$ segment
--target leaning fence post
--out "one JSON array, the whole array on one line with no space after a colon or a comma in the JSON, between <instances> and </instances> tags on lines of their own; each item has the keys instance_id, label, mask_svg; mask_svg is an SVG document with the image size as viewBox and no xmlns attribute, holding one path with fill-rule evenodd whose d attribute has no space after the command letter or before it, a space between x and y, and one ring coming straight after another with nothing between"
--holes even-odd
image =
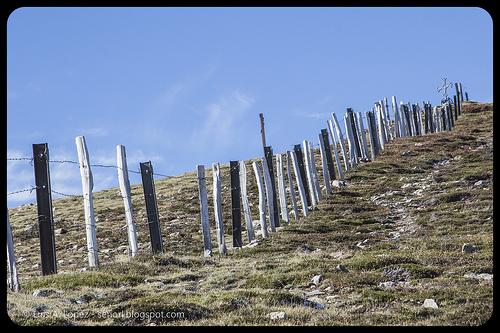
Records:
<instances>
[{"instance_id":1,"label":"leaning fence post","mask_svg":"<svg viewBox=\"0 0 500 333\"><path fill-rule=\"evenodd\" d=\"M332 151L333 149L336 164L339 175L339 179L342 180L344 179L344 175L340 161L337 148L337 143L335 138L332 120L328 119L330 120L327 120L328 127L326 128L329 130L329 134L332 140Z\"/></svg>"},{"instance_id":2,"label":"leaning fence post","mask_svg":"<svg viewBox=\"0 0 500 333\"><path fill-rule=\"evenodd\" d=\"M322 199L322 195L320 186L319 181L319 177L317 171L316 163L315 161L314 148L313 150L312 145L309 141L308 143L308 147L310 154L310 160L313 173L313 179L315 187L316 193L317 202L321 201Z\"/></svg>"},{"instance_id":3,"label":"leaning fence post","mask_svg":"<svg viewBox=\"0 0 500 333\"><path fill-rule=\"evenodd\" d=\"M297 207L296 198L296 194L293 180L291 170L292 165L291 160L291 152L287 150L286 154L287 170L287 177L289 181L290 189L290 193L292 205L292 207L294 214L295 221L298 221L299 219L298 211Z\"/></svg>"},{"instance_id":4,"label":"leaning fence post","mask_svg":"<svg viewBox=\"0 0 500 333\"><path fill-rule=\"evenodd\" d=\"M96 236L96 228L94 214L92 189L93 191L93 179L90 165L89 156L84 136L78 136L76 139L76 143L78 154L82 184L85 216L88 254L89 266L92 267L99 267L98 252L98 248Z\"/></svg>"},{"instance_id":5,"label":"leaning fence post","mask_svg":"<svg viewBox=\"0 0 500 333\"><path fill-rule=\"evenodd\" d=\"M8 271L8 286L11 291L18 292L20 288L16 264L16 259L14 251L13 238L11 226L9 220L8 210L7 212L7 249Z\"/></svg>"},{"instance_id":6,"label":"leaning fence post","mask_svg":"<svg viewBox=\"0 0 500 333\"><path fill-rule=\"evenodd\" d=\"M312 207L315 207L317 204L316 192L312 171L312 165L310 159L310 155L308 147L308 143L307 140L303 140L304 163L305 164L306 170L307 180L308 184Z\"/></svg>"},{"instance_id":7,"label":"leaning fence post","mask_svg":"<svg viewBox=\"0 0 500 333\"><path fill-rule=\"evenodd\" d=\"M212 163L213 177L213 199L214 213L216 225L217 235L217 239L219 250L220 255L225 255L227 252L227 248L225 244L223 220L221 202L221 188L220 167L219 163Z\"/></svg>"},{"instance_id":8,"label":"leaning fence post","mask_svg":"<svg viewBox=\"0 0 500 333\"><path fill-rule=\"evenodd\" d=\"M361 112L359 112L353 113L359 128L359 132L362 149L361 148L362 157L368 160L369 159L368 154L368 150L366 138L366 133L363 122Z\"/></svg>"},{"instance_id":9,"label":"leaning fence post","mask_svg":"<svg viewBox=\"0 0 500 333\"><path fill-rule=\"evenodd\" d=\"M253 161L252 165L256 179L259 196L259 215L262 235L263 239L268 237L268 233L265 213L265 209L266 199L264 191L264 187L262 179L262 173L257 161Z\"/></svg>"},{"instance_id":10,"label":"leaning fence post","mask_svg":"<svg viewBox=\"0 0 500 333\"><path fill-rule=\"evenodd\" d=\"M272 191L273 195L272 200L274 216L274 222L276 227L280 226L278 207L278 201L277 196L278 196L276 188L276 183L274 170L273 159L273 151L271 146L268 146L264 147L265 154L265 158L267 162L267 165L271 181Z\"/></svg>"},{"instance_id":11,"label":"leaning fence post","mask_svg":"<svg viewBox=\"0 0 500 333\"><path fill-rule=\"evenodd\" d=\"M204 165L197 165L197 173L199 194L200 212L201 224L203 237L204 249L204 257L210 257L212 254L212 249L210 231L210 227L208 213L208 202L206 185L205 176L205 170Z\"/></svg>"},{"instance_id":12,"label":"leaning fence post","mask_svg":"<svg viewBox=\"0 0 500 333\"><path fill-rule=\"evenodd\" d=\"M326 129L321 129L321 138L320 143L322 141L326 159L326 163L330 180L331 181L336 179L335 169L333 164L332 153L329 138L328 130L325 128Z\"/></svg>"},{"instance_id":13,"label":"leaning fence post","mask_svg":"<svg viewBox=\"0 0 500 333\"><path fill-rule=\"evenodd\" d=\"M239 177L239 161L230 161L230 174L231 194L232 216L232 225L233 247L234 248L243 246L242 241L241 214L241 201L240 197L241 193Z\"/></svg>"},{"instance_id":14,"label":"leaning fence post","mask_svg":"<svg viewBox=\"0 0 500 333\"><path fill-rule=\"evenodd\" d=\"M332 117L335 127L335 129L337 136L341 149L342 154L345 168L346 171L349 171L350 167L349 160L347 156L344 139L341 131L340 126L335 113L331 113Z\"/></svg>"},{"instance_id":15,"label":"leaning fence post","mask_svg":"<svg viewBox=\"0 0 500 333\"><path fill-rule=\"evenodd\" d=\"M283 165L282 154L278 154L277 157L277 168L278 184L279 198L281 214L282 219L288 224L290 223L287 204L286 198L285 187L285 181L284 176Z\"/></svg>"},{"instance_id":16,"label":"leaning fence post","mask_svg":"<svg viewBox=\"0 0 500 333\"><path fill-rule=\"evenodd\" d=\"M150 161L146 162L140 163L140 167L143 187L148 222L149 228L152 253L155 254L159 253L163 251L163 244L159 219L153 176L153 169L152 165Z\"/></svg>"},{"instance_id":17,"label":"leaning fence post","mask_svg":"<svg viewBox=\"0 0 500 333\"><path fill-rule=\"evenodd\" d=\"M304 201L307 207L311 205L311 201L309 193L307 175L304 163L305 159L303 154L302 149L300 144L296 144L295 146L294 144L294 158L296 159L298 167L299 174L298 174L301 180L301 184L302 184L305 190L305 198L306 200Z\"/></svg>"},{"instance_id":18,"label":"leaning fence post","mask_svg":"<svg viewBox=\"0 0 500 333\"><path fill-rule=\"evenodd\" d=\"M239 169L240 183L242 203L244 216L245 217L247 233L248 241L252 242L255 237L255 234L253 228L253 223L247 193L247 174L245 162L243 160L239 162Z\"/></svg>"},{"instance_id":19,"label":"leaning fence post","mask_svg":"<svg viewBox=\"0 0 500 333\"><path fill-rule=\"evenodd\" d=\"M272 181L269 172L269 168L267 164L267 160L268 159L264 158L262 160L262 164L264 180L265 185L266 197L267 204L269 216L271 231L274 232L276 231L276 225L274 209L273 200L273 188L271 183Z\"/></svg>"},{"instance_id":20,"label":"leaning fence post","mask_svg":"<svg viewBox=\"0 0 500 333\"><path fill-rule=\"evenodd\" d=\"M357 166L357 156L355 144L353 135L352 134L352 129L349 116L348 117L347 112L344 116L344 123L346 130L349 148L349 155L351 167L354 168Z\"/></svg>"},{"instance_id":21,"label":"leaning fence post","mask_svg":"<svg viewBox=\"0 0 500 333\"><path fill-rule=\"evenodd\" d=\"M44 144L33 144L33 156L35 179L36 188L37 206L39 230L42 275L54 274L57 273L56 253L53 226L53 214L51 192L50 174L49 167L49 155L48 146L45 142Z\"/></svg>"},{"instance_id":22,"label":"leaning fence post","mask_svg":"<svg viewBox=\"0 0 500 333\"><path fill-rule=\"evenodd\" d=\"M308 206L306 193L307 193L305 189L304 188L303 179L301 176L298 162L298 158L296 154L295 150L290 152L291 160L291 161L293 165L295 177L298 185L299 195L301 200L302 208L303 215L306 216L308 215Z\"/></svg>"},{"instance_id":23,"label":"leaning fence post","mask_svg":"<svg viewBox=\"0 0 500 333\"><path fill-rule=\"evenodd\" d=\"M124 145L117 145L116 149L117 153L117 166L119 185L121 193L123 200L127 224L129 247L130 251L129 252L130 256L133 257L137 255L138 250L136 233L136 229L133 217L133 209L131 197L131 192L129 179L128 172L128 168L126 160L126 153Z\"/></svg>"},{"instance_id":24,"label":"leaning fence post","mask_svg":"<svg viewBox=\"0 0 500 333\"><path fill-rule=\"evenodd\" d=\"M392 101L392 107L394 115L395 122L394 125L395 136L397 137L401 137L402 135L401 126L400 122L401 123L398 107L396 99L395 95L394 97L393 95L391 99Z\"/></svg>"},{"instance_id":25,"label":"leaning fence post","mask_svg":"<svg viewBox=\"0 0 500 333\"><path fill-rule=\"evenodd\" d=\"M375 159L378 154L377 137L376 132L376 128L374 123L373 114L372 112L368 111L366 114L368 130L370 145L370 149L372 162Z\"/></svg>"},{"instance_id":26,"label":"leaning fence post","mask_svg":"<svg viewBox=\"0 0 500 333\"><path fill-rule=\"evenodd\" d=\"M327 157L324 139L323 132L319 134L320 150L320 152L322 167L323 180L324 180L326 191L328 195L331 195L332 193L330 174L329 167L328 169ZM333 168L333 162L332 164L332 170ZM331 156L330 154L330 158L331 160Z\"/></svg>"}]
</instances>

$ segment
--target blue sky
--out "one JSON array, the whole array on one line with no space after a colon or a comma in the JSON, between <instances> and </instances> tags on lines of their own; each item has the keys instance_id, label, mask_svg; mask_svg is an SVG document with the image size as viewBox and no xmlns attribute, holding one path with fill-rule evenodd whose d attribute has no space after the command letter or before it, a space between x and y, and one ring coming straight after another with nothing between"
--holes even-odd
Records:
<instances>
[{"instance_id":1,"label":"blue sky","mask_svg":"<svg viewBox=\"0 0 500 333\"><path fill-rule=\"evenodd\" d=\"M441 99L436 89L444 76L453 82L461 81L472 100L493 101L493 26L489 14L479 8L22 8L10 14L7 26L7 157L31 156L33 143L48 142L51 158L77 160L75 137L82 134L86 137L91 163L115 164L116 144L126 145L129 169L138 170L138 162L151 160L155 171L173 175L194 170L196 165L252 158L262 154L258 113L265 114L267 140L276 152L284 152L305 139L317 142L317 135L332 112L342 115L348 106L357 111L368 111L376 100L395 95L399 100L417 102L428 100L435 104ZM78 194L82 192L78 166L51 164L52 188L57 191ZM8 192L31 187L34 183L32 166L26 161L8 162ZM115 169L94 169L94 191L118 185ZM35 193L8 196L8 207L35 201ZM140 177L131 173L131 183L140 183Z\"/></svg>"}]
</instances>

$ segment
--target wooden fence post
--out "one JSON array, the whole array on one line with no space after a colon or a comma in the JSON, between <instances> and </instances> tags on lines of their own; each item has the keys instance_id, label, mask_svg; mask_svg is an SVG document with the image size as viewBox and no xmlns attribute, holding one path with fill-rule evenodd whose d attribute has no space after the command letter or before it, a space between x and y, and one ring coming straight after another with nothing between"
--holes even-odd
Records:
<instances>
[{"instance_id":1,"label":"wooden fence post","mask_svg":"<svg viewBox=\"0 0 500 333\"><path fill-rule=\"evenodd\" d=\"M308 143L308 147L310 154L310 158L313 174L313 179L315 187L316 193L317 202L321 201L322 199L322 195L320 186L319 181L319 176L318 176L316 164L315 159L314 148L313 150L312 145L309 141Z\"/></svg>"},{"instance_id":2,"label":"wooden fence post","mask_svg":"<svg viewBox=\"0 0 500 333\"><path fill-rule=\"evenodd\" d=\"M45 142L44 144L33 144L33 156L35 179L36 188L37 206L41 257L42 275L56 274L57 270L56 253L53 226L53 214L51 192L51 187L49 165L49 155L48 146Z\"/></svg>"},{"instance_id":3,"label":"wooden fence post","mask_svg":"<svg viewBox=\"0 0 500 333\"><path fill-rule=\"evenodd\" d=\"M248 242L252 242L255 237L253 226L253 222L251 213L247 193L247 172L245 163L243 160L239 162L239 172L240 180L241 194L243 210L244 215L246 223L247 234Z\"/></svg>"},{"instance_id":4,"label":"wooden fence post","mask_svg":"<svg viewBox=\"0 0 500 333\"><path fill-rule=\"evenodd\" d=\"M335 128L335 130L340 145L344 163L345 169L347 171L349 171L350 167L350 162L347 156L347 153L345 147L344 139L336 116L335 113L332 113L332 117Z\"/></svg>"},{"instance_id":5,"label":"wooden fence post","mask_svg":"<svg viewBox=\"0 0 500 333\"><path fill-rule=\"evenodd\" d=\"M140 163L140 167L145 201L146 207L147 216L149 228L152 253L155 254L163 252L163 243L159 219L156 196L154 184L153 173L153 169L152 165L150 161L146 162Z\"/></svg>"},{"instance_id":6,"label":"wooden fence post","mask_svg":"<svg viewBox=\"0 0 500 333\"><path fill-rule=\"evenodd\" d=\"M133 215L133 209L131 197L130 180L129 182L128 168L126 158L126 153L124 145L116 145L117 159L117 168L119 185L124 204L125 214L127 225L128 236L129 250L129 255L134 258L138 252L136 229L134 220Z\"/></svg>"},{"instance_id":7,"label":"wooden fence post","mask_svg":"<svg viewBox=\"0 0 500 333\"><path fill-rule=\"evenodd\" d=\"M8 210L7 213L7 244L7 249L8 271L8 286L11 291L17 292L20 290L20 286L19 282L18 277L14 247L12 231L9 219Z\"/></svg>"},{"instance_id":8,"label":"wooden fence post","mask_svg":"<svg viewBox=\"0 0 500 333\"><path fill-rule=\"evenodd\" d=\"M232 216L232 225L233 247L234 248L243 246L242 241L241 213L241 202L240 198L241 192L239 178L239 161L230 161L230 170L231 192Z\"/></svg>"},{"instance_id":9,"label":"wooden fence post","mask_svg":"<svg viewBox=\"0 0 500 333\"><path fill-rule=\"evenodd\" d=\"M259 212L260 222L262 235L263 239L268 237L268 233L265 213L266 197L265 199L264 187L262 179L262 173L257 161L253 161L252 165L256 179L259 195Z\"/></svg>"},{"instance_id":10,"label":"wooden fence post","mask_svg":"<svg viewBox=\"0 0 500 333\"><path fill-rule=\"evenodd\" d=\"M86 227L86 232L88 253L89 267L99 267L98 252L98 248L96 236L96 229L93 204L93 196L92 192L93 188L93 179L90 165L89 156L84 136L78 136L76 139L76 143L78 155L82 185Z\"/></svg>"},{"instance_id":11,"label":"wooden fence post","mask_svg":"<svg viewBox=\"0 0 500 333\"><path fill-rule=\"evenodd\" d=\"M264 153L265 152L266 142L265 131L264 122L264 118L263 113L259 113L260 122L261 134L262 141L262 145L264 149Z\"/></svg>"},{"instance_id":12,"label":"wooden fence post","mask_svg":"<svg viewBox=\"0 0 500 333\"><path fill-rule=\"evenodd\" d=\"M454 97L454 116L455 120L458 120L458 110L457 101L457 97L456 95L452 96Z\"/></svg>"},{"instance_id":13,"label":"wooden fence post","mask_svg":"<svg viewBox=\"0 0 500 333\"><path fill-rule=\"evenodd\" d=\"M350 119L348 115L346 113L344 116L344 123L347 135L347 137L349 148L349 152L350 164L353 169L357 166L357 156L356 149L352 132L352 128L350 123Z\"/></svg>"},{"instance_id":14,"label":"wooden fence post","mask_svg":"<svg viewBox=\"0 0 500 333\"><path fill-rule=\"evenodd\" d=\"M308 214L308 208L307 197L306 195L307 193L304 187L303 179L301 176L298 160L298 156L296 154L296 148L295 150L291 152L290 157L291 155L291 161L293 165L295 177L297 182L299 193L300 198L301 200L303 216L307 216Z\"/></svg>"},{"instance_id":15,"label":"wooden fence post","mask_svg":"<svg viewBox=\"0 0 500 333\"><path fill-rule=\"evenodd\" d=\"M202 229L204 248L204 257L212 257L212 248L210 230L210 226L208 212L208 202L206 185L205 176L205 170L204 165L197 165L197 173L199 194L200 212L201 225Z\"/></svg>"},{"instance_id":16,"label":"wooden fence post","mask_svg":"<svg viewBox=\"0 0 500 333\"><path fill-rule=\"evenodd\" d=\"M460 98L463 103L464 100L463 92L462 88L462 85L460 81L459 84Z\"/></svg>"},{"instance_id":17,"label":"wooden fence post","mask_svg":"<svg viewBox=\"0 0 500 333\"><path fill-rule=\"evenodd\" d=\"M213 177L213 201L215 221L216 223L217 239L219 250L219 254L223 255L227 254L227 248L225 243L224 232L224 228L222 211L221 202L221 188L220 167L219 163L212 163Z\"/></svg>"},{"instance_id":18,"label":"wooden fence post","mask_svg":"<svg viewBox=\"0 0 500 333\"><path fill-rule=\"evenodd\" d=\"M468 102L469 102L469 99L468 92L465 92L465 101Z\"/></svg>"},{"instance_id":19,"label":"wooden fence post","mask_svg":"<svg viewBox=\"0 0 500 333\"><path fill-rule=\"evenodd\" d=\"M385 108L384 103L381 99L379 102L379 106L381 110L381 116L384 129L384 133L386 142L388 142L392 140L392 134L390 130L389 123L387 119L387 113Z\"/></svg>"},{"instance_id":20,"label":"wooden fence post","mask_svg":"<svg viewBox=\"0 0 500 333\"><path fill-rule=\"evenodd\" d=\"M265 156L271 181L272 191L273 195L272 200L274 216L275 226L278 227L280 226L278 206L278 198L277 200L278 193L276 189L276 182L274 170L273 157L273 151L271 146L266 146L265 149Z\"/></svg>"},{"instance_id":21,"label":"wooden fence post","mask_svg":"<svg viewBox=\"0 0 500 333\"><path fill-rule=\"evenodd\" d=\"M325 127L325 129L321 129L321 138L320 143L322 141L325 154L328 173L331 181L336 179L335 169L333 161L333 157L330 144L328 131Z\"/></svg>"},{"instance_id":22,"label":"wooden fence post","mask_svg":"<svg viewBox=\"0 0 500 333\"><path fill-rule=\"evenodd\" d=\"M312 170L312 165L310 159L310 155L308 147L308 143L307 140L303 140L303 141L304 163L306 168L306 172L309 190L311 201L311 206L314 207L317 205L316 190L313 177Z\"/></svg>"},{"instance_id":23,"label":"wooden fence post","mask_svg":"<svg viewBox=\"0 0 500 333\"><path fill-rule=\"evenodd\" d=\"M367 111L369 112L366 112L367 121L370 144L371 154L371 159L374 160L378 154L379 152L377 137L377 133L374 116L373 112Z\"/></svg>"},{"instance_id":24,"label":"wooden fence post","mask_svg":"<svg viewBox=\"0 0 500 333\"><path fill-rule=\"evenodd\" d=\"M400 116L396 99L395 95L394 97L393 95L391 99L392 103L392 107L395 121L394 126L395 135L397 138L402 137L401 124Z\"/></svg>"},{"instance_id":25,"label":"wooden fence post","mask_svg":"<svg viewBox=\"0 0 500 333\"><path fill-rule=\"evenodd\" d=\"M280 205L281 217L288 225L290 222L286 198L285 185L285 180L284 176L283 163L282 154L278 153L280 154L277 154L277 169L278 183L279 199Z\"/></svg>"},{"instance_id":26,"label":"wooden fence post","mask_svg":"<svg viewBox=\"0 0 500 333\"><path fill-rule=\"evenodd\" d=\"M296 144L298 145L294 145L294 156L298 164L298 168L300 179L301 177L301 182L305 190L305 196L306 200L305 203L307 207L311 206L311 199L309 193L308 183L306 170L304 164L305 158L303 154L302 149L300 144Z\"/></svg>"},{"instance_id":27,"label":"wooden fence post","mask_svg":"<svg viewBox=\"0 0 500 333\"><path fill-rule=\"evenodd\" d=\"M271 183L272 181L270 175L269 168L267 164L267 160L268 159L264 158L262 160L263 174L265 186L267 204L269 216L271 231L274 232L276 231L276 224L274 210L273 199L272 199L274 194L273 192L273 188Z\"/></svg>"},{"instance_id":28,"label":"wooden fence post","mask_svg":"<svg viewBox=\"0 0 500 333\"><path fill-rule=\"evenodd\" d=\"M287 170L287 177L289 182L290 188L290 192L292 207L294 214L295 221L299 221L299 218L296 199L296 194L294 186L294 184L291 171L292 166L291 157L291 152L287 150L286 154Z\"/></svg>"},{"instance_id":29,"label":"wooden fence post","mask_svg":"<svg viewBox=\"0 0 500 333\"><path fill-rule=\"evenodd\" d=\"M362 157L360 140L361 140L358 126L357 125L355 119L354 111L350 108L347 108L347 115L353 139L354 143L355 152L356 158L359 162L359 158Z\"/></svg>"},{"instance_id":30,"label":"wooden fence post","mask_svg":"<svg viewBox=\"0 0 500 333\"><path fill-rule=\"evenodd\" d=\"M320 148L320 152L322 167L323 181L324 179L325 188L328 195L331 195L332 193L330 174L328 162L327 163L326 145L324 141L323 133L323 129L319 136ZM331 154L330 156L331 167L333 170L333 164L331 160ZM329 143L328 146L329 148Z\"/></svg>"},{"instance_id":31,"label":"wooden fence post","mask_svg":"<svg viewBox=\"0 0 500 333\"><path fill-rule=\"evenodd\" d=\"M333 149L336 164L338 173L339 175L339 179L342 180L344 179L344 175L340 161L337 148L337 143L335 138L332 120L328 119L330 120L327 120L327 127L330 137L332 140L332 151Z\"/></svg>"},{"instance_id":32,"label":"wooden fence post","mask_svg":"<svg viewBox=\"0 0 500 333\"><path fill-rule=\"evenodd\" d=\"M354 116L359 129L359 135L361 139L360 141L361 145L361 152L362 158L366 159L367 160L369 159L368 154L368 150L366 138L366 133L363 122L361 112L357 112L353 114L355 115Z\"/></svg>"},{"instance_id":33,"label":"wooden fence post","mask_svg":"<svg viewBox=\"0 0 500 333\"><path fill-rule=\"evenodd\" d=\"M446 105L447 110L448 114L448 116L451 127L452 129L455 126L454 121L452 108L452 104L449 102L447 102Z\"/></svg>"}]
</instances>

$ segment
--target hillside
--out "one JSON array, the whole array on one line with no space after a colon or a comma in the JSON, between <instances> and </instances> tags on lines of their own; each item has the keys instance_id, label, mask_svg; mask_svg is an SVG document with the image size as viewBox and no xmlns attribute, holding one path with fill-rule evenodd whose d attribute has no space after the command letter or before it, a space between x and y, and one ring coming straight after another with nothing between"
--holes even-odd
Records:
<instances>
[{"instance_id":1,"label":"hillside","mask_svg":"<svg viewBox=\"0 0 500 333\"><path fill-rule=\"evenodd\" d=\"M94 193L101 267L97 270L84 270L87 264L83 204L80 198L54 200L55 229L65 229L55 236L59 274L40 278L36 206L29 205L9 210L22 291L18 293L7 292L8 315L17 323L23 325L360 325L479 325L488 320L493 310L493 289L491 277L493 266L493 104L465 103L463 114L452 131L394 140L374 162L364 163L346 174L346 187L335 189L334 195L324 199L308 217L279 228L278 232L255 246L231 252L225 257L218 257L212 203L212 175L207 166L207 175L214 256L204 260L199 214L197 179L194 173L155 181L165 253L154 257L150 254L149 237L141 185L132 187L132 197L138 223L137 227L140 255L132 259L127 256L127 237L123 207L118 188ZM231 248L229 169L226 164L221 167L226 244ZM185 311L185 319L156 318L136 319L110 315L122 311ZM247 162L249 197L254 220L258 219L258 194L252 168ZM422 308L422 303L427 298L435 299L439 309ZM283 319L271 319L269 313L282 310L287 316ZM475 253L462 253L463 243L475 245ZM48 288L47 297L33 296L33 291ZM316 274L322 277L317 286L310 282Z\"/></svg>"}]
</instances>

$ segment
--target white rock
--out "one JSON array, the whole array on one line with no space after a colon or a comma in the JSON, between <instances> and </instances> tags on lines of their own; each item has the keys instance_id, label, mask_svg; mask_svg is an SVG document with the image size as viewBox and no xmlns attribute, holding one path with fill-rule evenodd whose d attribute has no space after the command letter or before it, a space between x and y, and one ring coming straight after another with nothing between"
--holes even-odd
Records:
<instances>
[{"instance_id":1,"label":"white rock","mask_svg":"<svg viewBox=\"0 0 500 333\"><path fill-rule=\"evenodd\" d=\"M317 275L315 276L311 279L311 283L312 283L317 286L317 284L318 286L320 282L322 277L321 275Z\"/></svg>"},{"instance_id":2,"label":"white rock","mask_svg":"<svg viewBox=\"0 0 500 333\"><path fill-rule=\"evenodd\" d=\"M287 317L286 313L282 311L275 311L277 312L272 312L268 314L271 320L277 320L286 319Z\"/></svg>"},{"instance_id":3,"label":"white rock","mask_svg":"<svg viewBox=\"0 0 500 333\"><path fill-rule=\"evenodd\" d=\"M342 180L335 180L332 182L332 186L337 188L341 188L346 187L346 182Z\"/></svg>"},{"instance_id":4,"label":"white rock","mask_svg":"<svg viewBox=\"0 0 500 333\"><path fill-rule=\"evenodd\" d=\"M425 308L429 308L438 309L438 306L434 299L425 299L423 305L421 305Z\"/></svg>"}]
</instances>

